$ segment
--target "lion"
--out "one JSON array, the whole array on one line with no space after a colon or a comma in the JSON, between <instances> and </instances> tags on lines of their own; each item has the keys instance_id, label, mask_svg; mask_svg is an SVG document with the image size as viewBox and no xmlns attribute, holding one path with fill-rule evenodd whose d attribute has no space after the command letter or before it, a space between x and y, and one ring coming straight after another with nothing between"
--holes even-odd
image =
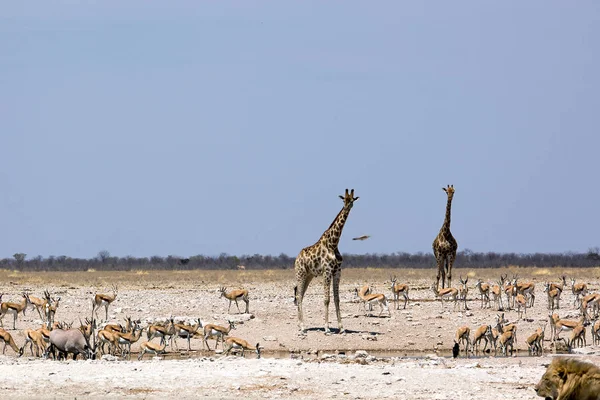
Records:
<instances>
[{"instance_id":1,"label":"lion","mask_svg":"<svg viewBox=\"0 0 600 400\"><path fill-rule=\"evenodd\" d=\"M549 366L539 382L535 387L537 395L548 400L600 400L600 369L591 363L583 362L573 358L563 357L556 357Z\"/></svg>"}]
</instances>

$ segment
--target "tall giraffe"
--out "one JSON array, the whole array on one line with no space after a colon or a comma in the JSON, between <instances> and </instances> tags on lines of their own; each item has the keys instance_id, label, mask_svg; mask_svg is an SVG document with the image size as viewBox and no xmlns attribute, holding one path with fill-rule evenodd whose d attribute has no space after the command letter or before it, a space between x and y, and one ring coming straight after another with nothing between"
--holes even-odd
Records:
<instances>
[{"instance_id":1,"label":"tall giraffe","mask_svg":"<svg viewBox=\"0 0 600 400\"><path fill-rule=\"evenodd\" d=\"M296 279L297 283L294 289L294 302L298 307L299 326L301 331L305 332L303 320L302 302L309 284L314 277L324 275L323 281L324 285L325 325L325 332L329 334L329 308L331 283L333 279L333 296L340 333L345 332L342 325L339 301L339 286L341 275L342 256L338 249L338 245L343 228L353 204L360 197L354 197L354 188L349 193L347 188L344 196L339 196L344 202L343 207L331 224L316 243L301 250L295 261Z\"/></svg>"},{"instance_id":2,"label":"tall giraffe","mask_svg":"<svg viewBox=\"0 0 600 400\"><path fill-rule=\"evenodd\" d=\"M447 194L447 202L445 218L444 222L438 234L433 242L433 252L436 259L438 272L437 273L437 277L436 286L439 288L440 274L442 278L442 288L444 288L446 273L448 278L447 287L451 288L451 279L452 267L455 260L458 246L457 242L452 235L450 231L451 213L451 204L455 190L452 185L448 185L447 188L442 188Z\"/></svg>"}]
</instances>

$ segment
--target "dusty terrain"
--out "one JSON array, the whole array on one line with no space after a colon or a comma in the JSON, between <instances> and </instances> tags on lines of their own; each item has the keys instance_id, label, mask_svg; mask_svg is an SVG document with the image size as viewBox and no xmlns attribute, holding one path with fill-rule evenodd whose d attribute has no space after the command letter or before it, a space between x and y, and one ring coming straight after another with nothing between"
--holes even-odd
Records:
<instances>
[{"instance_id":1,"label":"dusty terrain","mask_svg":"<svg viewBox=\"0 0 600 400\"><path fill-rule=\"evenodd\" d=\"M445 398L477 399L492 391L495 398L536 398L533 388L552 357L551 342L545 341L547 356L528 357L524 339L548 320L547 301L542 285L546 280L558 282L562 269L513 269L501 270L454 270L456 284L460 275L469 277L469 310L454 311L452 303L441 306L429 288L434 274L434 270L411 270L347 269L342 274L341 305L345 334L325 335L323 331L323 290L320 278L313 281L305 299L307 335L298 335L296 310L292 298L294 279L293 271L159 271L52 273L21 273L0 270L0 293L4 293L3 301L17 301L23 290L40 297L44 289L61 298L56 320L74 321L91 315L91 299L96 292L108 292L111 284L118 283L118 296L109 310L109 320L121 322L126 315L145 322L172 315L181 319L201 318L203 322L225 324L228 319L239 321L232 335L263 346L263 358L257 361L255 352L247 351L244 359L202 350L201 339L192 340L192 352L170 350L165 359L153 359L147 354L144 361L73 361L63 362L35 359L28 356L18 359L9 347L0 359L0 391L9 398L81 396L85 394L100 397L125 395L136 398L205 396L219 398L243 396L259 398L284 397L315 398L324 394L328 397L371 398L375 397L428 399ZM525 318L518 320L516 311L505 311L506 318L518 324L518 354L514 357L493 356L493 352L478 358L448 358L456 330L460 325L468 325L473 329L484 323L493 324L497 309L481 309L475 284L478 277L494 283L502 273L518 274L521 279L536 282L536 302ZM405 311L390 304L391 316L367 316L353 293L355 287L367 284L390 298L389 273L394 273L400 282L410 284L410 301ZM221 284L231 289L242 287L250 291L250 315L238 315L235 303L227 315L228 301L218 295ZM28 309L25 317L19 316L14 332L10 316L4 317L4 327L13 335L19 347L24 341L22 329L38 327L41 322L35 310ZM587 282L592 291L599 291L600 269L564 270L568 277ZM578 318L569 287L564 290L559 313L562 318ZM330 306L331 327L337 328L333 302ZM585 357L598 364L600 357L592 354ZM185 341L179 339L179 349L185 349ZM588 346L592 340L588 330ZM138 343L131 349L137 353ZM551 336L547 326L546 339Z\"/></svg>"}]
</instances>

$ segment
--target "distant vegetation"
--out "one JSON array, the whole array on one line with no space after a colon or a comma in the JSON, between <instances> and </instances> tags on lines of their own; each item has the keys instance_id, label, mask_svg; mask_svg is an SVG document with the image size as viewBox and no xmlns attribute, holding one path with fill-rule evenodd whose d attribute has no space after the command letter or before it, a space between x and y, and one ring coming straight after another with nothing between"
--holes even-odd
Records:
<instances>
[{"instance_id":1,"label":"distant vegetation","mask_svg":"<svg viewBox=\"0 0 600 400\"><path fill-rule=\"evenodd\" d=\"M78 271L95 270L99 271L124 270L188 270L203 269L208 270L255 269L292 269L296 258L283 254L276 256L255 254L251 255L233 256L224 253L215 257L200 255L189 257L170 256L134 257L112 257L108 251L104 250L98 253L97 257L86 259L63 256L52 256L45 258L41 256L30 258L24 253L17 253L11 258L0 259L0 269L6 269L28 271ZM542 253L526 254L486 252L482 253L473 252L468 249L458 252L455 268L498 268L510 266L547 268L552 267L595 267L600 265L600 248L592 248L586 253ZM378 254L344 254L343 268L435 268L435 260L432 253L419 253L414 254L406 253Z\"/></svg>"}]
</instances>

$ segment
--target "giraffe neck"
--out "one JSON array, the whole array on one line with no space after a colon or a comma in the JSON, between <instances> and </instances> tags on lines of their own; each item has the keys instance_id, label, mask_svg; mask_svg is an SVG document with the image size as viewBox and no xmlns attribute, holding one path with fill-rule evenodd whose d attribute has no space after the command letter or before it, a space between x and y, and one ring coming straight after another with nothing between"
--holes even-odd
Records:
<instances>
[{"instance_id":1,"label":"giraffe neck","mask_svg":"<svg viewBox=\"0 0 600 400\"><path fill-rule=\"evenodd\" d=\"M338 245L342 232L344 226L350 211L350 207L344 206L333 221L328 229L324 232L319 241L324 244L326 247L335 249Z\"/></svg>"},{"instance_id":2,"label":"giraffe neck","mask_svg":"<svg viewBox=\"0 0 600 400\"><path fill-rule=\"evenodd\" d=\"M447 202L446 211L444 222L442 228L442 232L449 232L450 230L451 216L451 205L452 199L448 198Z\"/></svg>"}]
</instances>

